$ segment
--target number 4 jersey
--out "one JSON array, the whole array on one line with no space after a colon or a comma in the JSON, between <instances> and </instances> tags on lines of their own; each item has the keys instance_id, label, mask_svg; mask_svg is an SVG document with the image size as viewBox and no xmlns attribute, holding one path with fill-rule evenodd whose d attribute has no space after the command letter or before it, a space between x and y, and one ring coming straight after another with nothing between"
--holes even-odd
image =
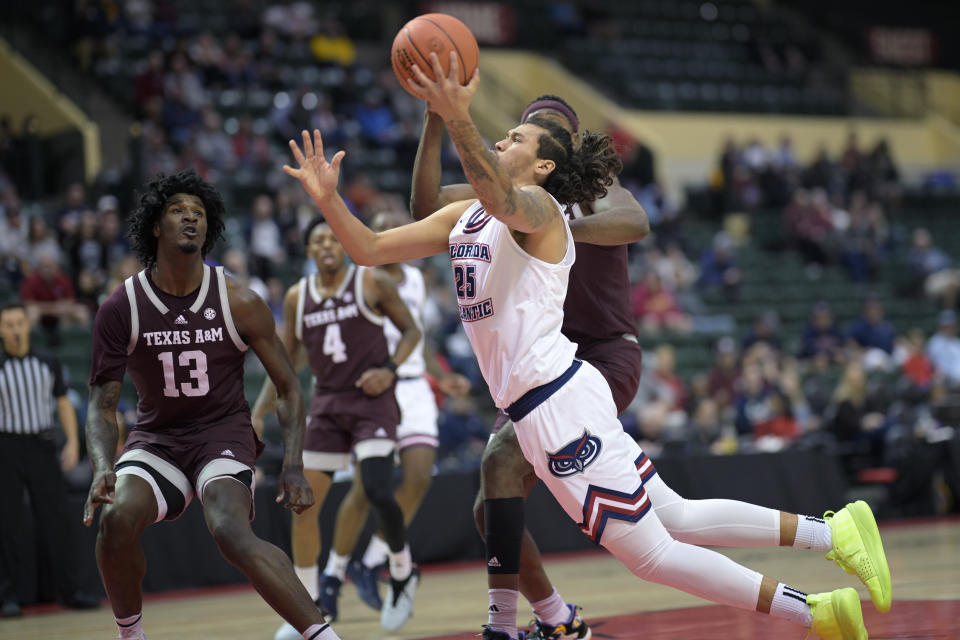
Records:
<instances>
[{"instance_id":1,"label":"number 4 jersey","mask_svg":"<svg viewBox=\"0 0 960 640\"><path fill-rule=\"evenodd\" d=\"M300 280L296 327L297 336L304 346L311 370L316 379L316 394L347 392L359 393L354 384L366 369L383 366L390 356L384 330L384 317L369 309L363 296L363 280L366 269L351 264L338 289L333 295L326 297L320 295L314 275Z\"/></svg>"},{"instance_id":2,"label":"number 4 jersey","mask_svg":"<svg viewBox=\"0 0 960 640\"><path fill-rule=\"evenodd\" d=\"M228 416L240 414L249 422L249 408L244 396L243 367L246 345L237 332L228 303L226 278L222 267L203 266L203 282L197 291L182 297L165 293L154 284L147 270L130 277L109 296L99 310L95 319L90 384L121 380L128 370L138 392L137 429L159 431L189 427L193 429L220 422Z\"/></svg>"}]
</instances>

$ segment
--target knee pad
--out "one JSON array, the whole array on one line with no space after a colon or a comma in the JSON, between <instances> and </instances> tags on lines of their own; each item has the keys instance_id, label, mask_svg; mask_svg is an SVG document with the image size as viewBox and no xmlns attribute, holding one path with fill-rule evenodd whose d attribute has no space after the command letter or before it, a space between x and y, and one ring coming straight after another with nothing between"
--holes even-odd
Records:
<instances>
[{"instance_id":1,"label":"knee pad","mask_svg":"<svg viewBox=\"0 0 960 640\"><path fill-rule=\"evenodd\" d=\"M393 457L373 457L360 461L362 484L364 492L370 504L377 507L394 501Z\"/></svg>"},{"instance_id":2,"label":"knee pad","mask_svg":"<svg viewBox=\"0 0 960 640\"><path fill-rule=\"evenodd\" d=\"M488 499L484 501L484 509L487 568L488 574L518 574L524 526L523 519L524 501L520 498L504 498L502 499Z\"/></svg>"}]
</instances>

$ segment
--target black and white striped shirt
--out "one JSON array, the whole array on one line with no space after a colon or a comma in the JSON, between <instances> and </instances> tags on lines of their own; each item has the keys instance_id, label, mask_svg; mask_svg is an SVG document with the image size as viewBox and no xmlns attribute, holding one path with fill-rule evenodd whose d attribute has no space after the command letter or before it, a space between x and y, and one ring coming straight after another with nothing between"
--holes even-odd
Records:
<instances>
[{"instance_id":1,"label":"black and white striped shirt","mask_svg":"<svg viewBox=\"0 0 960 640\"><path fill-rule=\"evenodd\" d=\"M11 357L7 352L0 352L0 433L37 434L54 427L54 412L57 398L65 395L66 389L59 361L54 357L38 354L31 350L22 358Z\"/></svg>"}]
</instances>

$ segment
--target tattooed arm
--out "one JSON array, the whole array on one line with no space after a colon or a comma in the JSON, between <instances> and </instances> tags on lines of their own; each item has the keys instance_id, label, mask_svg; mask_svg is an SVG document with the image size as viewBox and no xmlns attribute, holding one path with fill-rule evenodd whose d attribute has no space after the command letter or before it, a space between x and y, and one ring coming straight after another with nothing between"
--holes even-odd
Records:
<instances>
[{"instance_id":1,"label":"tattooed arm","mask_svg":"<svg viewBox=\"0 0 960 640\"><path fill-rule=\"evenodd\" d=\"M459 66L455 55L451 55L449 74L445 77L435 54L431 53L435 81L431 80L418 67L414 66L417 82L410 81L418 96L426 100L430 106L444 121L451 138L457 148L464 171L477 197L489 214L495 216L515 231L526 234L539 232L547 228L557 227L562 220L557 207L545 190L532 184L518 187L493 153L487 148L469 114L469 107L478 86L479 72L475 73L467 86L459 83ZM507 146L520 143L537 144L534 140L525 139L522 132L514 129L501 144Z\"/></svg>"},{"instance_id":2,"label":"tattooed arm","mask_svg":"<svg viewBox=\"0 0 960 640\"><path fill-rule=\"evenodd\" d=\"M93 478L84 510L83 522L87 527L92 523L94 514L100 504L112 504L116 482L114 468L119 432L116 416L116 412L122 385L121 381L109 381L91 387L85 431L87 449L93 469Z\"/></svg>"}]
</instances>

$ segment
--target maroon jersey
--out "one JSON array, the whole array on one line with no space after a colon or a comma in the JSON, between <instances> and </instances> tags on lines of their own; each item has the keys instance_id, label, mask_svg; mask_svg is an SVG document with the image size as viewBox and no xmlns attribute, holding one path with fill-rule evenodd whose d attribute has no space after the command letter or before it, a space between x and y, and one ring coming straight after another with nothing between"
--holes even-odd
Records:
<instances>
[{"instance_id":1,"label":"maroon jersey","mask_svg":"<svg viewBox=\"0 0 960 640\"><path fill-rule=\"evenodd\" d=\"M351 265L338 290L330 297L322 298L316 285L316 275L301 279L296 321L296 332L306 351L310 368L316 379L316 393L357 392L355 384L363 372L370 368L382 366L388 361L390 354L383 328L384 317L376 314L367 307L363 293L363 280L364 268Z\"/></svg>"},{"instance_id":2,"label":"maroon jersey","mask_svg":"<svg viewBox=\"0 0 960 640\"><path fill-rule=\"evenodd\" d=\"M129 278L109 296L96 314L90 384L121 380L128 369L138 392L137 429L145 431L197 431L235 416L249 425L249 410L243 390L243 365L246 346L235 328L228 301L226 277L222 267L205 266L202 284L196 292L180 297L165 293L155 286L146 270Z\"/></svg>"},{"instance_id":3,"label":"maroon jersey","mask_svg":"<svg viewBox=\"0 0 960 640\"><path fill-rule=\"evenodd\" d=\"M633 322L630 307L630 286L628 272L628 254L626 245L612 246L601 246L578 242L576 246L576 260L570 272L567 296L564 305L564 320L561 332L573 341L579 343L592 340L605 339L638 334ZM570 219L581 218L583 214L578 204L566 207L566 213Z\"/></svg>"}]
</instances>

